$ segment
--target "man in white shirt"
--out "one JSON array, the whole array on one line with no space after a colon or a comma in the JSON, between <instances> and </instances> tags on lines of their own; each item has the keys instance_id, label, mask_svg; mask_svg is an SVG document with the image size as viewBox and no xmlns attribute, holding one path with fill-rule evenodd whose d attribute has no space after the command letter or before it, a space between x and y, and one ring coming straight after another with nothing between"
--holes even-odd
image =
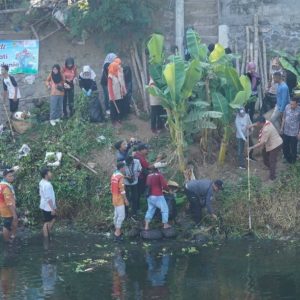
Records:
<instances>
[{"instance_id":1,"label":"man in white shirt","mask_svg":"<svg viewBox=\"0 0 300 300\"><path fill-rule=\"evenodd\" d=\"M4 91L3 96L4 99L8 98L9 100L10 107L10 111L12 115L16 112L18 111L19 101L21 97L20 91L17 83L14 77L8 74L9 68L6 64L1 67L1 73L3 77L3 87Z\"/></svg>"},{"instance_id":2,"label":"man in white shirt","mask_svg":"<svg viewBox=\"0 0 300 300\"><path fill-rule=\"evenodd\" d=\"M40 202L40 209L42 210L44 217L43 234L45 238L49 238L50 233L55 221L56 215L56 203L54 190L52 184L51 185L52 174L47 168L41 170L41 175L42 179L39 184Z\"/></svg>"}]
</instances>

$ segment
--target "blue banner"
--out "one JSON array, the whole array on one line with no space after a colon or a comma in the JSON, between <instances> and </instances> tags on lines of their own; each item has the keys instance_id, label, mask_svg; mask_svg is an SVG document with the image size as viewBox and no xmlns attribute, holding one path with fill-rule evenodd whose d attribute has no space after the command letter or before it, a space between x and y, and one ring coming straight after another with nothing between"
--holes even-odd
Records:
<instances>
[{"instance_id":1,"label":"blue banner","mask_svg":"<svg viewBox=\"0 0 300 300\"><path fill-rule=\"evenodd\" d=\"M0 40L0 65L9 65L9 74L21 74L19 73L28 74L38 74L39 56L39 40Z\"/></svg>"}]
</instances>

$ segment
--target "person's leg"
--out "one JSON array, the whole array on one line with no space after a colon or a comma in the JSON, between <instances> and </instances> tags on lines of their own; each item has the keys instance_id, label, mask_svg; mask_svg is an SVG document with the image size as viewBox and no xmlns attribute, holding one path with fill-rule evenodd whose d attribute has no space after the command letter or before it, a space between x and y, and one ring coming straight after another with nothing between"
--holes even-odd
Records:
<instances>
[{"instance_id":1,"label":"person's leg","mask_svg":"<svg viewBox=\"0 0 300 300\"><path fill-rule=\"evenodd\" d=\"M156 203L155 205L156 200L156 196L149 196L147 200L148 204L148 208L145 217L145 230L148 230L149 228L149 224L151 221L155 213L156 209Z\"/></svg>"},{"instance_id":2,"label":"person's leg","mask_svg":"<svg viewBox=\"0 0 300 300\"><path fill-rule=\"evenodd\" d=\"M199 224L201 220L201 206L199 200L195 194L187 190L185 192L187 196L188 200L190 204L190 211L193 219L196 224Z\"/></svg>"},{"instance_id":3,"label":"person's leg","mask_svg":"<svg viewBox=\"0 0 300 300\"><path fill-rule=\"evenodd\" d=\"M269 156L270 174L270 180L275 180L276 178L276 171L277 161L278 155L281 149L281 146L278 147L270 151L269 152Z\"/></svg>"},{"instance_id":4,"label":"person's leg","mask_svg":"<svg viewBox=\"0 0 300 300\"><path fill-rule=\"evenodd\" d=\"M159 105L159 109L157 110L159 110L158 114L157 125L158 130L160 130L164 129L164 119L165 118L161 117L165 115L165 111L163 107L164 106Z\"/></svg>"},{"instance_id":5,"label":"person's leg","mask_svg":"<svg viewBox=\"0 0 300 300\"><path fill-rule=\"evenodd\" d=\"M18 111L19 103L19 99L15 100L13 99L9 99L9 105L11 114L13 114Z\"/></svg>"},{"instance_id":6,"label":"person's leg","mask_svg":"<svg viewBox=\"0 0 300 300\"><path fill-rule=\"evenodd\" d=\"M135 215L137 214L137 212L140 208L140 206L138 194L138 185L136 184L131 186L131 190L132 206L132 214Z\"/></svg>"},{"instance_id":7,"label":"person's leg","mask_svg":"<svg viewBox=\"0 0 300 300\"><path fill-rule=\"evenodd\" d=\"M13 218L11 217L9 218L4 218L3 223L3 238L5 242L11 241L10 240L12 233L12 226Z\"/></svg>"},{"instance_id":8,"label":"person's leg","mask_svg":"<svg viewBox=\"0 0 300 300\"><path fill-rule=\"evenodd\" d=\"M103 85L102 85L104 100L104 104L106 112L108 112L110 109L109 97L108 90L107 86Z\"/></svg>"},{"instance_id":9,"label":"person's leg","mask_svg":"<svg viewBox=\"0 0 300 300\"><path fill-rule=\"evenodd\" d=\"M255 112L255 107L256 101L250 101L252 102L248 102L245 107L246 112L248 113L252 122L253 122L253 120Z\"/></svg>"},{"instance_id":10,"label":"person's leg","mask_svg":"<svg viewBox=\"0 0 300 300\"><path fill-rule=\"evenodd\" d=\"M271 116L271 121L273 125L274 125L278 132L280 132L281 126L282 117L282 113L277 109L277 105L274 109L274 110Z\"/></svg>"},{"instance_id":11,"label":"person's leg","mask_svg":"<svg viewBox=\"0 0 300 300\"><path fill-rule=\"evenodd\" d=\"M74 113L74 85L70 90L69 88L68 94L69 92L68 99L69 109L70 113L70 117L72 117Z\"/></svg>"},{"instance_id":12,"label":"person's leg","mask_svg":"<svg viewBox=\"0 0 300 300\"><path fill-rule=\"evenodd\" d=\"M287 135L283 134L282 139L283 137L283 154L285 159L289 162L290 162L290 144L289 137Z\"/></svg>"},{"instance_id":13,"label":"person's leg","mask_svg":"<svg viewBox=\"0 0 300 300\"><path fill-rule=\"evenodd\" d=\"M159 209L160 209L162 217L162 221L164 228L168 228L171 226L168 224L169 218L169 209L166 201L164 196L161 196L157 197L157 202L156 204Z\"/></svg>"},{"instance_id":14,"label":"person's leg","mask_svg":"<svg viewBox=\"0 0 300 300\"><path fill-rule=\"evenodd\" d=\"M152 132L155 132L156 130L156 116L155 112L156 110L156 106L152 105L151 106L151 128Z\"/></svg>"},{"instance_id":15,"label":"person's leg","mask_svg":"<svg viewBox=\"0 0 300 300\"><path fill-rule=\"evenodd\" d=\"M290 138L290 157L291 163L295 163L297 159L297 150L298 138L295 136L291 137Z\"/></svg>"},{"instance_id":16,"label":"person's leg","mask_svg":"<svg viewBox=\"0 0 300 300\"><path fill-rule=\"evenodd\" d=\"M249 145L247 146L252 147L254 145L253 140L251 136L249 136L249 140L247 141L249 141ZM249 154L249 158L252 160L255 160L254 155L253 157L254 150L251 150Z\"/></svg>"},{"instance_id":17,"label":"person's leg","mask_svg":"<svg viewBox=\"0 0 300 300\"><path fill-rule=\"evenodd\" d=\"M129 211L129 207L132 212L132 199L131 186L127 185L125 185L126 198L127 198L129 202L129 206L125 206L125 218L127 219L129 216L130 212Z\"/></svg>"},{"instance_id":18,"label":"person's leg","mask_svg":"<svg viewBox=\"0 0 300 300\"><path fill-rule=\"evenodd\" d=\"M263 161L265 166L269 168L270 168L269 159L269 153L268 151L267 153L265 148L263 148L262 153Z\"/></svg>"},{"instance_id":19,"label":"person's leg","mask_svg":"<svg viewBox=\"0 0 300 300\"><path fill-rule=\"evenodd\" d=\"M65 89L65 92L63 100L63 112L64 118L67 118L68 117L68 113L67 109L68 103L69 90L67 89Z\"/></svg>"},{"instance_id":20,"label":"person's leg","mask_svg":"<svg viewBox=\"0 0 300 300\"><path fill-rule=\"evenodd\" d=\"M115 209L115 236L119 237L121 234L121 230L122 224L125 218L125 205L120 205L122 206L116 206Z\"/></svg>"},{"instance_id":21,"label":"person's leg","mask_svg":"<svg viewBox=\"0 0 300 300\"><path fill-rule=\"evenodd\" d=\"M113 123L115 123L118 119L118 115L116 109L116 108L113 101L110 101L110 114L112 122Z\"/></svg>"},{"instance_id":22,"label":"person's leg","mask_svg":"<svg viewBox=\"0 0 300 300\"><path fill-rule=\"evenodd\" d=\"M51 103L50 104L50 120L54 120L59 119L59 96L51 96L50 99Z\"/></svg>"},{"instance_id":23,"label":"person's leg","mask_svg":"<svg viewBox=\"0 0 300 300\"><path fill-rule=\"evenodd\" d=\"M237 138L238 153L239 167L243 168L245 167L244 150L244 145L245 143L243 139L239 138Z\"/></svg>"},{"instance_id":24,"label":"person's leg","mask_svg":"<svg viewBox=\"0 0 300 300\"><path fill-rule=\"evenodd\" d=\"M57 115L58 113L58 119L61 119L63 115L63 100L64 96L57 96L59 97L58 100L58 104L57 111L58 109Z\"/></svg>"}]
</instances>

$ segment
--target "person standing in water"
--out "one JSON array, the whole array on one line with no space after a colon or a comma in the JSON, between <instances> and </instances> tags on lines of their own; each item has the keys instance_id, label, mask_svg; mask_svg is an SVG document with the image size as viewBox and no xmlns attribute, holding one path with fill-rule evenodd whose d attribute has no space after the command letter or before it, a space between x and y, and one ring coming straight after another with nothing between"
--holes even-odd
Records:
<instances>
[{"instance_id":1,"label":"person standing in water","mask_svg":"<svg viewBox=\"0 0 300 300\"><path fill-rule=\"evenodd\" d=\"M3 237L6 242L13 241L15 237L16 232L18 223L18 219L16 211L16 201L14 189L12 185L14 181L14 170L5 170L3 173L3 178L0 184L0 214L3 219Z\"/></svg>"},{"instance_id":2,"label":"person standing in water","mask_svg":"<svg viewBox=\"0 0 300 300\"><path fill-rule=\"evenodd\" d=\"M52 229L56 219L56 208L57 210L55 193L52 185L51 182L53 176L49 169L46 168L41 170L40 174L41 174L42 179L39 184L40 204L40 206L39 206L43 213L44 219L43 230L43 234L44 238L49 238Z\"/></svg>"},{"instance_id":3,"label":"person standing in water","mask_svg":"<svg viewBox=\"0 0 300 300\"><path fill-rule=\"evenodd\" d=\"M66 59L65 64L62 69L62 72L65 79L64 87L65 91L63 102L63 110L64 118L68 118L68 116L72 117L74 113L74 85L76 81L77 77L77 66L75 65L74 58L70 57ZM68 108L69 109L69 116L68 114Z\"/></svg>"}]
</instances>

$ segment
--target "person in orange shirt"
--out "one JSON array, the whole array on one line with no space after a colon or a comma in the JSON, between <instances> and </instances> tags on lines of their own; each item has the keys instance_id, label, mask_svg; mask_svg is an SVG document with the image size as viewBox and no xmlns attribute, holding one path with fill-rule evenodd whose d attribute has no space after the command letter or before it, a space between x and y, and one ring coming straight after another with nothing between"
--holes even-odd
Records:
<instances>
[{"instance_id":1,"label":"person in orange shirt","mask_svg":"<svg viewBox=\"0 0 300 300\"><path fill-rule=\"evenodd\" d=\"M112 199L112 203L114 207L114 219L115 233L114 231L115 240L117 241L121 240L121 236L122 234L121 230L122 224L125 218L125 205L128 206L129 204L128 199L127 201L126 195L124 181L125 168L126 166L124 162L119 162L117 165L117 169L113 174L111 178L111 187Z\"/></svg>"},{"instance_id":2,"label":"person in orange shirt","mask_svg":"<svg viewBox=\"0 0 300 300\"><path fill-rule=\"evenodd\" d=\"M16 202L14 189L12 185L14 181L14 170L5 170L3 173L3 179L0 184L0 214L4 221L3 224L3 237L6 242L11 241L15 238L16 231L18 223L18 220L16 212Z\"/></svg>"},{"instance_id":3,"label":"person in orange shirt","mask_svg":"<svg viewBox=\"0 0 300 300\"><path fill-rule=\"evenodd\" d=\"M60 122L60 118L62 117L63 113L63 109L64 87L64 83L65 83L63 74L61 73L61 69L59 65L57 64L52 67L52 70L46 81L46 85L47 87L50 91L50 125L55 126L57 122Z\"/></svg>"}]
</instances>

